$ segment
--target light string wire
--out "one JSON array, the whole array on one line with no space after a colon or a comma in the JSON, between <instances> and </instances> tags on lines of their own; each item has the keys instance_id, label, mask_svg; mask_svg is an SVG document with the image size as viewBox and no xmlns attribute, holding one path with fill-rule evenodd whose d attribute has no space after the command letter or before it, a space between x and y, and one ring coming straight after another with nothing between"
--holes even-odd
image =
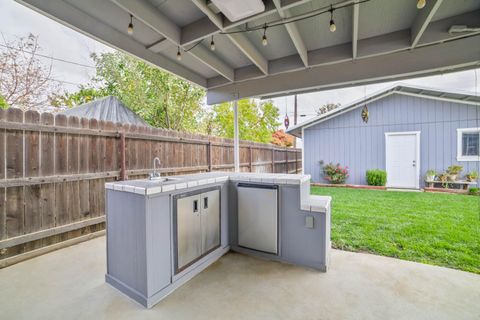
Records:
<instances>
[{"instance_id":1,"label":"light string wire","mask_svg":"<svg viewBox=\"0 0 480 320\"><path fill-rule=\"evenodd\" d=\"M322 10L318 12L313 13L309 15L296 18L286 21L282 19L275 20L271 22L262 24L258 26L252 27L248 27L248 22L244 25L246 26L244 29L232 31L222 31L218 33L223 35L243 33L247 33L260 30L264 30L275 27L282 26L304 20L319 16L328 13L333 15L333 11L372 1L370 0L361 0L359 1L350 3L334 7L330 5ZM191 47L187 49L183 49L184 52L189 52L201 43L205 39L202 39L197 42Z\"/></svg>"}]
</instances>

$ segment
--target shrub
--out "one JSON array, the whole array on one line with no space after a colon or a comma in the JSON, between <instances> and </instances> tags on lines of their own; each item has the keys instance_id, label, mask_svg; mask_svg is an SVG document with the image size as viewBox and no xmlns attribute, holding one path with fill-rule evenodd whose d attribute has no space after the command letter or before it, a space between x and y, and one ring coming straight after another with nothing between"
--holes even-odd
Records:
<instances>
[{"instance_id":1,"label":"shrub","mask_svg":"<svg viewBox=\"0 0 480 320\"><path fill-rule=\"evenodd\" d=\"M332 162L322 167L324 176L324 179L334 184L344 184L349 175L348 168L348 166L342 168L338 162L335 166Z\"/></svg>"},{"instance_id":2,"label":"shrub","mask_svg":"<svg viewBox=\"0 0 480 320\"><path fill-rule=\"evenodd\" d=\"M366 176L367 184L373 186L384 186L386 185L387 175L386 171L378 169L373 169L371 170L367 170L366 172Z\"/></svg>"},{"instance_id":3,"label":"shrub","mask_svg":"<svg viewBox=\"0 0 480 320\"><path fill-rule=\"evenodd\" d=\"M476 187L471 187L470 189L469 187L468 193L471 195L479 195L480 193L479 194L480 189Z\"/></svg>"}]
</instances>

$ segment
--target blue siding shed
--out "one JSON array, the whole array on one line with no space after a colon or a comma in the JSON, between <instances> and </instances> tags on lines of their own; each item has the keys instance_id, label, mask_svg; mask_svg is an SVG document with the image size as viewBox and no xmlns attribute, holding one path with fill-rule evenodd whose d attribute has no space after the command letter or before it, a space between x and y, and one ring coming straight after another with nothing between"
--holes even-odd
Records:
<instances>
[{"instance_id":1,"label":"blue siding shed","mask_svg":"<svg viewBox=\"0 0 480 320\"><path fill-rule=\"evenodd\" d=\"M439 172L445 171L447 167L453 164L458 164L463 166L462 176L468 172L475 170L479 171L479 156L476 161L457 161L457 128L480 128L480 104L467 104L464 97L457 102L453 99L444 98L445 94L441 92L424 96L417 94L406 93L396 87L392 90L377 94L375 99L371 97L365 100L326 114L289 130L293 134L298 136L302 135L304 152L304 173L311 174L313 182L327 182L323 179L320 161L337 163L350 168L350 176L346 183L362 185L366 183L366 170L376 168L386 170L386 133L420 132L419 161L420 161L419 186L423 188L425 172L429 169L433 169ZM364 105L368 106L369 118L366 124L362 119L361 112ZM412 89L412 87L401 86L402 89Z\"/></svg>"}]
</instances>

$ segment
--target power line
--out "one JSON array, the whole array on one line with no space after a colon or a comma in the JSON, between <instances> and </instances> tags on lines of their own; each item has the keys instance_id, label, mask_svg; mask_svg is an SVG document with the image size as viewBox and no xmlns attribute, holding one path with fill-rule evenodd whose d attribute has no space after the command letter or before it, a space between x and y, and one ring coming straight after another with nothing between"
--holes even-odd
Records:
<instances>
[{"instance_id":1,"label":"power line","mask_svg":"<svg viewBox=\"0 0 480 320\"><path fill-rule=\"evenodd\" d=\"M13 50L21 51L22 52L32 54L41 57L61 62L79 66L84 67L95 69L97 67L90 65L84 64L77 62L64 59L51 56L45 55L38 53L21 49L2 44L0 44L0 46Z\"/></svg>"}]
</instances>

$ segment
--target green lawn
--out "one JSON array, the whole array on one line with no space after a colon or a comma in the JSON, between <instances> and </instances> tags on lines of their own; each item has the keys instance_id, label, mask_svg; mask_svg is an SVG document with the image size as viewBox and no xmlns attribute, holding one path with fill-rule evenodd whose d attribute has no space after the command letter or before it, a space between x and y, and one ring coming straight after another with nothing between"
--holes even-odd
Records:
<instances>
[{"instance_id":1,"label":"green lawn","mask_svg":"<svg viewBox=\"0 0 480 320\"><path fill-rule=\"evenodd\" d=\"M333 247L344 250L366 252L468 271L480 274L480 197L450 194L402 192L340 188L328 188L312 187L312 194L333 196L332 211L332 243Z\"/></svg>"}]
</instances>

